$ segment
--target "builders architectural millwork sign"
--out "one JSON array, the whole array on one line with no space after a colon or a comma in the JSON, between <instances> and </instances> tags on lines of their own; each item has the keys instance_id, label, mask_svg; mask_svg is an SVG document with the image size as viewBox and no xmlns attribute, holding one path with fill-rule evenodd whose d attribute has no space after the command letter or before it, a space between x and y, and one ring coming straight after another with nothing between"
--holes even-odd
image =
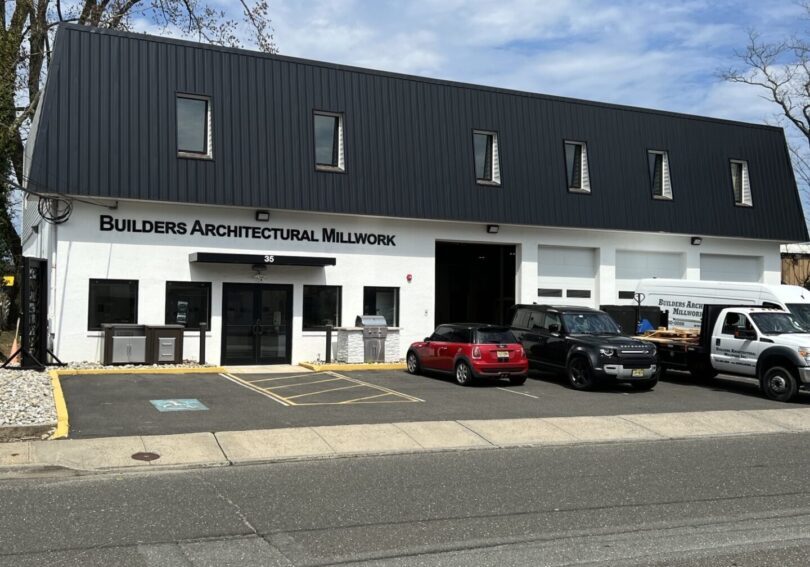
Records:
<instances>
[{"instance_id":1,"label":"builders architectural millwork sign","mask_svg":"<svg viewBox=\"0 0 810 567\"><path fill-rule=\"evenodd\" d=\"M328 227L323 227L318 231L314 229L263 227L244 225L205 223L196 218L193 222L163 220L143 220L127 218L117 219L110 215L99 215L99 229L103 232L117 232L154 234L193 235L229 238L242 238L262 240L312 242L388 246L396 246L395 235L364 232L342 231Z\"/></svg>"}]
</instances>

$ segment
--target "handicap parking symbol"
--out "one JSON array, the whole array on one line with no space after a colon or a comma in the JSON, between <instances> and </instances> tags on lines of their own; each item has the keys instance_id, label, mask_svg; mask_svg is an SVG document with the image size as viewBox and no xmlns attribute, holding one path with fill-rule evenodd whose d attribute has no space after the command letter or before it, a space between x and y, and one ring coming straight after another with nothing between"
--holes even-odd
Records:
<instances>
[{"instance_id":1,"label":"handicap parking symbol","mask_svg":"<svg viewBox=\"0 0 810 567\"><path fill-rule=\"evenodd\" d=\"M187 411L205 411L209 409L203 403L196 399L167 399L165 400L150 400L153 406L160 412Z\"/></svg>"}]
</instances>

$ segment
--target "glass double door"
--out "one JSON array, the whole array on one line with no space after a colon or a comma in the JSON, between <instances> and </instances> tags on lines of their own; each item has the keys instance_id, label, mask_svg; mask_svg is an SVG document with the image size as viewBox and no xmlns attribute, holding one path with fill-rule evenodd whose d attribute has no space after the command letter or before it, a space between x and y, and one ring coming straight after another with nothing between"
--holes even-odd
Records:
<instances>
[{"instance_id":1,"label":"glass double door","mask_svg":"<svg viewBox=\"0 0 810 567\"><path fill-rule=\"evenodd\" d=\"M222 363L234 365L267 364L287 364L291 362L292 285L260 284L236 284L224 283L223 288L223 319Z\"/></svg>"}]
</instances>

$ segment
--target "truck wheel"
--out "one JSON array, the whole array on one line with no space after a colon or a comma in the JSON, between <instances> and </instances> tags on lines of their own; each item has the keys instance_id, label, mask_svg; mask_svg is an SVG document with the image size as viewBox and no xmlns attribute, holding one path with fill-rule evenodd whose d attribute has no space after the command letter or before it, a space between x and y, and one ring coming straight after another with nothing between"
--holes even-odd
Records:
<instances>
[{"instance_id":1,"label":"truck wheel","mask_svg":"<svg viewBox=\"0 0 810 567\"><path fill-rule=\"evenodd\" d=\"M658 382L658 378L653 378L651 379L635 382L630 383L633 389L640 391L647 391L651 390L656 386Z\"/></svg>"},{"instance_id":2,"label":"truck wheel","mask_svg":"<svg viewBox=\"0 0 810 567\"><path fill-rule=\"evenodd\" d=\"M412 351L407 353L406 360L407 369L410 374L418 374L420 370L420 366L418 358L416 354Z\"/></svg>"},{"instance_id":3,"label":"truck wheel","mask_svg":"<svg viewBox=\"0 0 810 567\"><path fill-rule=\"evenodd\" d=\"M469 366L466 362L462 360L456 364L455 373L455 377L456 381L459 385L466 386L470 386L473 382L474 378L471 370Z\"/></svg>"},{"instance_id":4,"label":"truck wheel","mask_svg":"<svg viewBox=\"0 0 810 567\"><path fill-rule=\"evenodd\" d=\"M798 386L797 381L793 373L790 369L783 367L775 366L766 370L762 376L760 382L760 386L765 395L769 398L777 401L788 402L795 398L798 393Z\"/></svg>"},{"instance_id":5,"label":"truck wheel","mask_svg":"<svg viewBox=\"0 0 810 567\"><path fill-rule=\"evenodd\" d=\"M576 356L569 361L567 371L570 386L576 390L586 390L591 388L593 384L593 380L590 365L587 359L581 356Z\"/></svg>"}]
</instances>

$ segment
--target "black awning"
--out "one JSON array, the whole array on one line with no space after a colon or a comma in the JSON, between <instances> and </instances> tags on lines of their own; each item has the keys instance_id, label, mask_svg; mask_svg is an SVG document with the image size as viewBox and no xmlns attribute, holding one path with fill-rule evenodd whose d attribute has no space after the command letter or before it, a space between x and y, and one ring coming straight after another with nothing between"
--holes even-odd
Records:
<instances>
[{"instance_id":1,"label":"black awning","mask_svg":"<svg viewBox=\"0 0 810 567\"><path fill-rule=\"evenodd\" d=\"M194 263L248 264L253 265L257 264L271 266L299 266L322 267L330 265L336 265L336 258L332 257L290 256L270 254L266 255L258 254L238 254L226 253L194 252L189 255L189 262Z\"/></svg>"}]
</instances>

